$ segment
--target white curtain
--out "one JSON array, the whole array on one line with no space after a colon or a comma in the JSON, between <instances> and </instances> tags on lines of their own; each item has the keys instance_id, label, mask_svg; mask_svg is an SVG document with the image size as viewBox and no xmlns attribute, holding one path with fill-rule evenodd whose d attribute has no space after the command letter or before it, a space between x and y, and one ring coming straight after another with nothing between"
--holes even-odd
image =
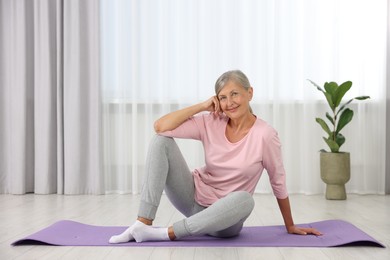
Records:
<instances>
[{"instance_id":1,"label":"white curtain","mask_svg":"<svg viewBox=\"0 0 390 260\"><path fill-rule=\"evenodd\" d=\"M99 1L57 0L0 0L0 7L0 193L24 194L30 192L45 194L49 193L70 194L90 193L99 194L104 193L104 178L102 170L101 129L100 49L99 40Z\"/></svg>"},{"instance_id":2,"label":"white curtain","mask_svg":"<svg viewBox=\"0 0 390 260\"><path fill-rule=\"evenodd\" d=\"M362 95L371 95L371 100L351 103L356 116L343 132L347 140L342 150L351 152L352 177L347 186L348 192L383 194L385 189L386 87L386 43L388 0L350 0L286 1L226 0L141 0L92 0L88 1L68 0L0 0L0 193L22 194L27 192L68 194L138 193L141 185L147 148L153 133L153 123L156 118L170 111L204 100L213 95L213 86L217 77L226 70L240 69L246 73L254 88L255 95L252 106L256 114L270 123L278 130L282 142L289 192L311 194L324 192L324 186L319 176L319 150L326 147L322 139L323 131L314 121L314 117L323 116L326 110L324 99L306 79L310 79L322 84L326 81L353 81L353 87L347 98ZM191 169L205 163L201 146L197 141L177 140ZM257 187L257 192L270 192L266 173Z\"/></svg>"},{"instance_id":3,"label":"white curtain","mask_svg":"<svg viewBox=\"0 0 390 260\"><path fill-rule=\"evenodd\" d=\"M390 126L390 65L390 12L390 0L388 0L388 4L387 8L388 12L388 18L387 25L388 23L387 32L387 77L386 110L386 130L387 128L386 135L386 173L385 188L385 192L386 194L390 194L390 130L389 132Z\"/></svg>"},{"instance_id":4,"label":"white curtain","mask_svg":"<svg viewBox=\"0 0 390 260\"><path fill-rule=\"evenodd\" d=\"M282 143L289 193L315 194L324 192L324 186L319 175L319 150L327 147L321 137L325 134L313 119L319 116L323 117L327 108L323 97L306 79L310 79L322 85L326 81L344 82L351 79L353 86L346 99L361 95L371 95L371 100L351 103L356 115L343 132L347 140L341 150L351 152L352 177L347 186L347 192L383 194L385 180L386 66L387 0L303 0L299 1L247 0L171 0L117 1L101 0L101 41L103 108L103 134L105 185L106 192L138 193L144 170L144 162L149 141L153 134L153 121L165 113L206 99L212 95L215 80L224 70L241 69L249 78L254 89L253 109L256 115L272 124L278 130ZM191 168L202 165L204 161L201 145L195 141L177 140ZM256 192L271 192L265 173L257 188Z\"/></svg>"}]
</instances>

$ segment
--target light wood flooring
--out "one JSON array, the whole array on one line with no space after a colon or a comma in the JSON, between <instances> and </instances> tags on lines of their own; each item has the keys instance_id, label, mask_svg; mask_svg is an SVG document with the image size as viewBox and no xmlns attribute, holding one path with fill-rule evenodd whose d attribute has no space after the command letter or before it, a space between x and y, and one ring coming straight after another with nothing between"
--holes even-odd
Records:
<instances>
[{"instance_id":1,"label":"light wood flooring","mask_svg":"<svg viewBox=\"0 0 390 260\"><path fill-rule=\"evenodd\" d=\"M0 195L0 260L17 259L155 259L161 260L168 259L241 259L245 260L250 259L365 259L379 260L384 259L390 259L390 196L372 195L349 195L346 201L328 201L321 195L291 195L290 199L295 223L304 223L332 219L342 219L350 222L386 245L386 248L366 247L310 248L178 248L81 247L35 246L9 246L12 242L37 231L59 220L72 220L93 225L110 225L127 226L135 220L139 200L139 196L133 195L103 195L99 196L89 195L74 196L52 195ZM256 207L244 225L279 225L283 223L275 198L271 195L255 194ZM183 217L174 209L164 195L154 225L166 226Z\"/></svg>"}]
</instances>

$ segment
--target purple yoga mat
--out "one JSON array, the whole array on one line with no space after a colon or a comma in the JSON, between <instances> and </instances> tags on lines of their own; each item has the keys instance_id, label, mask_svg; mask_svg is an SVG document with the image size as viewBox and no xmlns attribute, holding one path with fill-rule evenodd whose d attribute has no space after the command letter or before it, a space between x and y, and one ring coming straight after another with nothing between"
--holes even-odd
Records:
<instances>
[{"instance_id":1,"label":"purple yoga mat","mask_svg":"<svg viewBox=\"0 0 390 260\"><path fill-rule=\"evenodd\" d=\"M231 238L218 238L207 236L199 236L189 237L174 241L150 242L137 243L133 241L131 242L119 244L109 244L108 241L111 236L122 232L128 227L98 226L93 226L67 220L62 220L40 231L12 243L13 246L22 245L37 245L41 244L46 245L71 246L125 246L129 247L133 246L164 247L330 247L352 245L386 247L364 232L348 222L340 220L330 220L298 225L302 227L313 227L321 231L325 235L319 236L309 235L303 236L287 234L284 226L252 226L244 227L239 236Z\"/></svg>"}]
</instances>

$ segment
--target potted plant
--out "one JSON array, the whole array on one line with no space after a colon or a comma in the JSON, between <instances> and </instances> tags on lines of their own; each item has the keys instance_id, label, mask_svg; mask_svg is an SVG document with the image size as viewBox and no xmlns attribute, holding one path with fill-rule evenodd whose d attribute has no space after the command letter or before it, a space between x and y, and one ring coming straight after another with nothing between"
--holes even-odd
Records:
<instances>
[{"instance_id":1,"label":"potted plant","mask_svg":"<svg viewBox=\"0 0 390 260\"><path fill-rule=\"evenodd\" d=\"M341 103L344 96L350 89L352 85L352 81L347 81L339 85L335 82L325 82L323 88L314 82L309 80L316 88L324 94L331 111L326 113L325 115L330 124L328 125L324 119L316 118L316 121L326 133L328 137L322 137L330 149L330 152L323 149L320 152L320 166L321 178L326 184L326 198L333 200L345 200L347 196L346 195L345 184L350 180L350 152L341 152L340 148L346 140L340 131L352 120L354 113L351 109L347 107L354 99L359 100L364 100L370 98L369 96L359 96L351 99L343 104Z\"/></svg>"}]
</instances>

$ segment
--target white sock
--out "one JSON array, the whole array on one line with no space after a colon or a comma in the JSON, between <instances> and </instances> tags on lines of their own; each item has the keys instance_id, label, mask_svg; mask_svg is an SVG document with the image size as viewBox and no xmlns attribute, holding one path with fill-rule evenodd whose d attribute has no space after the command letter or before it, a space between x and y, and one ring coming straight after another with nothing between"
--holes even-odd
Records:
<instances>
[{"instance_id":1,"label":"white sock","mask_svg":"<svg viewBox=\"0 0 390 260\"><path fill-rule=\"evenodd\" d=\"M133 229L131 233L136 241L136 242L153 241L159 241L170 240L169 236L168 235L168 228L156 227L149 226L141 222L138 222L141 224L137 224Z\"/></svg>"},{"instance_id":2,"label":"white sock","mask_svg":"<svg viewBox=\"0 0 390 260\"><path fill-rule=\"evenodd\" d=\"M134 240L134 238L132 234L132 232L135 226L142 224L144 224L138 221L135 222L135 223L128 228L122 233L118 235L115 235L110 238L109 243L115 244L116 243L124 243L128 242L132 240Z\"/></svg>"}]
</instances>

